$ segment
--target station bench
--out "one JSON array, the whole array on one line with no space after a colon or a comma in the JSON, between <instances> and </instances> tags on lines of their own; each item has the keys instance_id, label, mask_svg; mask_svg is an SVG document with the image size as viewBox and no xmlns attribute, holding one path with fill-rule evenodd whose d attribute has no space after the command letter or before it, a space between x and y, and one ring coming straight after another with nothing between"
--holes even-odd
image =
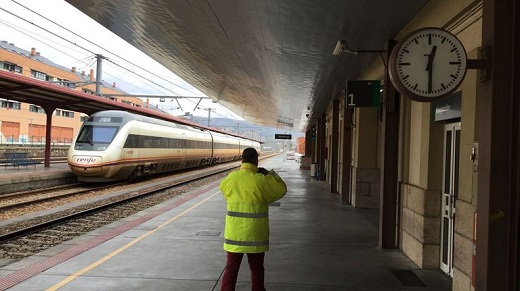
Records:
<instances>
[{"instance_id":1,"label":"station bench","mask_svg":"<svg viewBox=\"0 0 520 291\"><path fill-rule=\"evenodd\" d=\"M25 166L27 170L28 166L32 165L35 167L42 162L33 160L28 152L4 152L0 161L0 163L3 163L5 168L7 168L7 166L11 166L15 167L19 169L20 166Z\"/></svg>"}]
</instances>

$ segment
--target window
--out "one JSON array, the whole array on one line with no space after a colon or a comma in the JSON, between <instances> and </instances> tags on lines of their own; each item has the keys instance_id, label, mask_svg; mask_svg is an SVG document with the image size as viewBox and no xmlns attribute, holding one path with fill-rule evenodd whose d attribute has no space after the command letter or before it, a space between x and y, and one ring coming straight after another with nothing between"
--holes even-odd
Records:
<instances>
[{"instance_id":1,"label":"window","mask_svg":"<svg viewBox=\"0 0 520 291\"><path fill-rule=\"evenodd\" d=\"M23 70L22 67L12 63L6 62L0 62L0 68L2 68L2 69L17 73L22 74Z\"/></svg>"},{"instance_id":2,"label":"window","mask_svg":"<svg viewBox=\"0 0 520 291\"><path fill-rule=\"evenodd\" d=\"M91 90L86 88L82 88L82 92L85 93L93 95L95 95L95 92Z\"/></svg>"},{"instance_id":3,"label":"window","mask_svg":"<svg viewBox=\"0 0 520 291\"><path fill-rule=\"evenodd\" d=\"M74 112L68 111L63 111L62 109L62 114L61 116L70 118L74 118Z\"/></svg>"},{"instance_id":4,"label":"window","mask_svg":"<svg viewBox=\"0 0 520 291\"><path fill-rule=\"evenodd\" d=\"M47 80L47 74L40 72L39 71L31 70L31 76L34 78L42 80Z\"/></svg>"},{"instance_id":5,"label":"window","mask_svg":"<svg viewBox=\"0 0 520 291\"><path fill-rule=\"evenodd\" d=\"M75 117L74 116L74 112L70 111L69 111L58 109L55 110L55 115L58 116L66 117L71 118Z\"/></svg>"},{"instance_id":6,"label":"window","mask_svg":"<svg viewBox=\"0 0 520 291\"><path fill-rule=\"evenodd\" d=\"M47 75L46 80L46 81L65 87L74 88L74 83L69 81L69 80L59 78Z\"/></svg>"},{"instance_id":7,"label":"window","mask_svg":"<svg viewBox=\"0 0 520 291\"><path fill-rule=\"evenodd\" d=\"M145 136L141 135L129 134L126 141L125 140L124 148L185 148L185 142L187 146L188 145L195 146L197 142L193 141L185 141L181 139L162 137ZM199 141L201 148L211 148L211 142L203 142Z\"/></svg>"},{"instance_id":8,"label":"window","mask_svg":"<svg viewBox=\"0 0 520 291\"><path fill-rule=\"evenodd\" d=\"M139 135L129 134L126 141L125 140L124 148L139 148Z\"/></svg>"},{"instance_id":9,"label":"window","mask_svg":"<svg viewBox=\"0 0 520 291\"><path fill-rule=\"evenodd\" d=\"M21 108L21 103L19 102L5 100L1 100L1 108L5 108L9 109L20 110Z\"/></svg>"},{"instance_id":10,"label":"window","mask_svg":"<svg viewBox=\"0 0 520 291\"><path fill-rule=\"evenodd\" d=\"M39 106L35 105L31 105L33 104L29 105L29 111L31 112L38 113L42 113L44 114L45 112L43 108Z\"/></svg>"},{"instance_id":11,"label":"window","mask_svg":"<svg viewBox=\"0 0 520 291\"><path fill-rule=\"evenodd\" d=\"M93 145L96 143L104 143L108 144L111 143L116 133L119 128L114 126L96 126L88 125L83 127L77 139L76 143L87 143Z\"/></svg>"}]
</instances>

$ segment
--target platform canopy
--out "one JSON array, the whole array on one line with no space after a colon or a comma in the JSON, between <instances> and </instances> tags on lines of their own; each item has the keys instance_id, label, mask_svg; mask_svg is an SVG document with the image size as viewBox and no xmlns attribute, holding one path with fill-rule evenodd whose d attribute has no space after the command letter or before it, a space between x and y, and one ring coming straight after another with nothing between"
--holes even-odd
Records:
<instances>
[{"instance_id":1,"label":"platform canopy","mask_svg":"<svg viewBox=\"0 0 520 291\"><path fill-rule=\"evenodd\" d=\"M147 108L137 107L108 99L103 97L85 93L61 86L8 71L0 70L0 98L37 105L43 108L48 115L52 115L54 110L58 108L84 113L90 115L96 112L104 110L122 110L146 116L179 123L209 130L235 136L242 137L242 136L194 123L184 119L173 116L163 112Z\"/></svg>"},{"instance_id":2,"label":"platform canopy","mask_svg":"<svg viewBox=\"0 0 520 291\"><path fill-rule=\"evenodd\" d=\"M405 0L399 1L377 0L259 0L221 1L199 0L188 1L129 0L65 0L181 77L211 98L249 121L262 125L304 131L312 119L323 114L331 101L342 93L347 79L355 79L363 69L375 58L380 56L376 53L348 53L337 56L332 55L338 40L345 40L350 50L381 50L418 12L425 4L427 0Z\"/></svg>"}]
</instances>

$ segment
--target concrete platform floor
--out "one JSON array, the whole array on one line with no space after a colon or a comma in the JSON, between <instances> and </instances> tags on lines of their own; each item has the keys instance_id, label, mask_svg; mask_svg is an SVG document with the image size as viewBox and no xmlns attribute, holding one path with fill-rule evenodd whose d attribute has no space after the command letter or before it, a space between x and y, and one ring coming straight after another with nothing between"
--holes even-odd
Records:
<instances>
[{"instance_id":1,"label":"concrete platform floor","mask_svg":"<svg viewBox=\"0 0 520 291\"><path fill-rule=\"evenodd\" d=\"M226 211L225 202L216 183L209 187L187 194L182 198L172 200L42 253L0 268L0 291L11 286L11 290L219 290L226 254L222 249L224 220ZM451 290L451 278L438 270L421 270L399 250L381 250L378 246L378 211L359 209L339 204L339 195L329 193L330 184L310 178L309 171L300 170L295 160L285 160L280 156L260 163L262 167L276 169L287 183L289 191L285 197L270 207L271 249L265 256L266 290L434 290L438 291ZM425 286L405 286L391 270L412 270L406 274L419 277ZM239 276L237 290L250 290L248 261L244 258Z\"/></svg>"}]
</instances>

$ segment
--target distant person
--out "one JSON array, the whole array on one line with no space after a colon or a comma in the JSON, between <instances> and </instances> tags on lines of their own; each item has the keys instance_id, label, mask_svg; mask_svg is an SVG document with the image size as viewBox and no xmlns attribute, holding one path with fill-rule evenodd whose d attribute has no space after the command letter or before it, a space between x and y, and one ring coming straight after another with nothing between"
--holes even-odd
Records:
<instances>
[{"instance_id":1,"label":"distant person","mask_svg":"<svg viewBox=\"0 0 520 291\"><path fill-rule=\"evenodd\" d=\"M287 190L285 183L274 170L267 170L258 166L258 152L253 148L246 148L242 154L242 164L240 169L232 172L220 182L220 186L227 203L227 211L224 235L224 248L227 252L227 260L221 287L221 291L235 290L236 283L243 254L247 254L251 275L252 291L265 291L264 280L264 253L269 250L269 229L268 204L281 198L286 194Z\"/></svg>"}]
</instances>

